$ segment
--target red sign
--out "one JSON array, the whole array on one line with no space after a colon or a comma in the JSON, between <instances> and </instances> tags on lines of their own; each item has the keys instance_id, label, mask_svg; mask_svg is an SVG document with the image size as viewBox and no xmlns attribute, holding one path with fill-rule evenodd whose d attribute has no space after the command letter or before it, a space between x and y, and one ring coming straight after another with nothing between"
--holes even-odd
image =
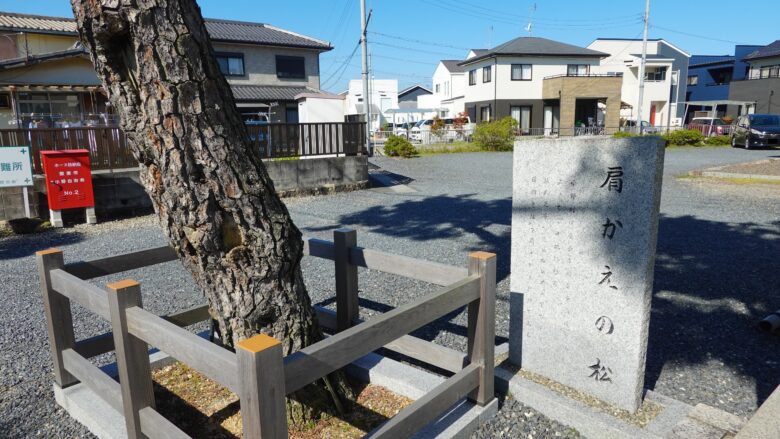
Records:
<instances>
[{"instance_id":1,"label":"red sign","mask_svg":"<svg viewBox=\"0 0 780 439\"><path fill-rule=\"evenodd\" d=\"M41 154L47 188L47 195L50 210L60 210L73 208L94 207L94 200L89 153L85 148L77 150L42 151Z\"/></svg>"}]
</instances>

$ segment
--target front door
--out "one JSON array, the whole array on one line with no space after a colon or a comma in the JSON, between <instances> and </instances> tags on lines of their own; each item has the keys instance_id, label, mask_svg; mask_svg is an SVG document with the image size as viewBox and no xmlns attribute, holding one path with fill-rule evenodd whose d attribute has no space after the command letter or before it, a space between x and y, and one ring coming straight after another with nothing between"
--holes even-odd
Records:
<instances>
[{"instance_id":1,"label":"front door","mask_svg":"<svg viewBox=\"0 0 780 439\"><path fill-rule=\"evenodd\" d=\"M651 104L650 111L650 124L651 126L655 126L656 112L656 106L655 104Z\"/></svg>"}]
</instances>

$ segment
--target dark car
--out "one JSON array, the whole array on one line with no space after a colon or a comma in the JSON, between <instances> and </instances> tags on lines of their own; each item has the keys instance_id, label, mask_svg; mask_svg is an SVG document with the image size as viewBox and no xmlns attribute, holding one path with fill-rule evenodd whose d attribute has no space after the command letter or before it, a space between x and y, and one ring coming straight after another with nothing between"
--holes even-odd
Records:
<instances>
[{"instance_id":1,"label":"dark car","mask_svg":"<svg viewBox=\"0 0 780 439\"><path fill-rule=\"evenodd\" d=\"M731 143L732 147L742 146L746 149L761 147L768 147L780 145L780 116L769 114L751 114L740 116L737 120L732 130L731 139Z\"/></svg>"}]
</instances>

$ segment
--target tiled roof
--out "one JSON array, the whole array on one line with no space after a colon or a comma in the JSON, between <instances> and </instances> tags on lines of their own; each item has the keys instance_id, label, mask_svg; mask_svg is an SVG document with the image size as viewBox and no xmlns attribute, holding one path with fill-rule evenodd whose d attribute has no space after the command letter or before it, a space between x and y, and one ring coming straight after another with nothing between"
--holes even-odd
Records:
<instances>
[{"instance_id":1,"label":"tiled roof","mask_svg":"<svg viewBox=\"0 0 780 439\"><path fill-rule=\"evenodd\" d=\"M313 88L302 86L270 86L248 85L239 85L231 84L230 86L236 101L294 100L296 96L303 93L321 92Z\"/></svg>"},{"instance_id":2,"label":"tiled roof","mask_svg":"<svg viewBox=\"0 0 780 439\"><path fill-rule=\"evenodd\" d=\"M74 48L60 51L52 52L24 57L0 60L0 70L9 69L28 66L42 62L68 58L75 57L82 57L87 58L87 51L81 46Z\"/></svg>"},{"instance_id":3,"label":"tiled roof","mask_svg":"<svg viewBox=\"0 0 780 439\"><path fill-rule=\"evenodd\" d=\"M429 94L432 94L432 91L426 87L423 86L419 84L415 84L415 85L410 86L403 90L397 93L399 98L415 90L415 89L419 89L423 90Z\"/></svg>"},{"instance_id":4,"label":"tiled roof","mask_svg":"<svg viewBox=\"0 0 780 439\"><path fill-rule=\"evenodd\" d=\"M465 67L458 65L464 60L441 60L441 62L450 73L460 73L465 71Z\"/></svg>"},{"instance_id":5,"label":"tiled roof","mask_svg":"<svg viewBox=\"0 0 780 439\"><path fill-rule=\"evenodd\" d=\"M744 58L744 60L753 60L765 58L774 57L780 56L780 40L777 40L772 43L757 50L751 53Z\"/></svg>"},{"instance_id":6,"label":"tiled roof","mask_svg":"<svg viewBox=\"0 0 780 439\"><path fill-rule=\"evenodd\" d=\"M323 50L331 50L332 48L328 42L309 37L266 24L215 19L205 19L207 29L212 40L218 41L309 48ZM77 31L75 20L65 17L52 17L4 12L0 11L0 31L21 32L33 32L76 35Z\"/></svg>"},{"instance_id":7,"label":"tiled roof","mask_svg":"<svg viewBox=\"0 0 780 439\"><path fill-rule=\"evenodd\" d=\"M692 55L689 61L689 68L694 67L708 65L712 64L729 63L734 63L735 57L731 55Z\"/></svg>"},{"instance_id":8,"label":"tiled roof","mask_svg":"<svg viewBox=\"0 0 780 439\"><path fill-rule=\"evenodd\" d=\"M461 62L460 65L465 65L494 55L505 56L563 56L586 57L606 57L608 54L590 49L537 37L519 37L502 44L472 58Z\"/></svg>"},{"instance_id":9,"label":"tiled roof","mask_svg":"<svg viewBox=\"0 0 780 439\"><path fill-rule=\"evenodd\" d=\"M212 40L220 41L241 42L260 44L301 47L328 50L332 49L329 43L289 31L274 27L267 24L211 19L206 19L206 27Z\"/></svg>"}]
</instances>

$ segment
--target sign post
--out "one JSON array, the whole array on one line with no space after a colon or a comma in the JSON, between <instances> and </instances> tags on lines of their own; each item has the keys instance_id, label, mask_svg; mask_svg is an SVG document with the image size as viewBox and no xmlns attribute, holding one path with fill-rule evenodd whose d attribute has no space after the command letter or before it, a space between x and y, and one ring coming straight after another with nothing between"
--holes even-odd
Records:
<instances>
[{"instance_id":1,"label":"sign post","mask_svg":"<svg viewBox=\"0 0 780 439\"><path fill-rule=\"evenodd\" d=\"M61 209L86 208L86 221L90 224L97 223L94 207L94 199L89 151L85 149L78 150L42 151L41 153L47 189L47 196L50 212L50 224L55 227L62 227L63 223L61 213Z\"/></svg>"},{"instance_id":2,"label":"sign post","mask_svg":"<svg viewBox=\"0 0 780 439\"><path fill-rule=\"evenodd\" d=\"M0 148L0 188L7 187L22 187L22 191L26 218L31 218L30 206L29 203L28 187L33 185L32 168L32 162L30 156L30 146L6 146Z\"/></svg>"}]
</instances>

